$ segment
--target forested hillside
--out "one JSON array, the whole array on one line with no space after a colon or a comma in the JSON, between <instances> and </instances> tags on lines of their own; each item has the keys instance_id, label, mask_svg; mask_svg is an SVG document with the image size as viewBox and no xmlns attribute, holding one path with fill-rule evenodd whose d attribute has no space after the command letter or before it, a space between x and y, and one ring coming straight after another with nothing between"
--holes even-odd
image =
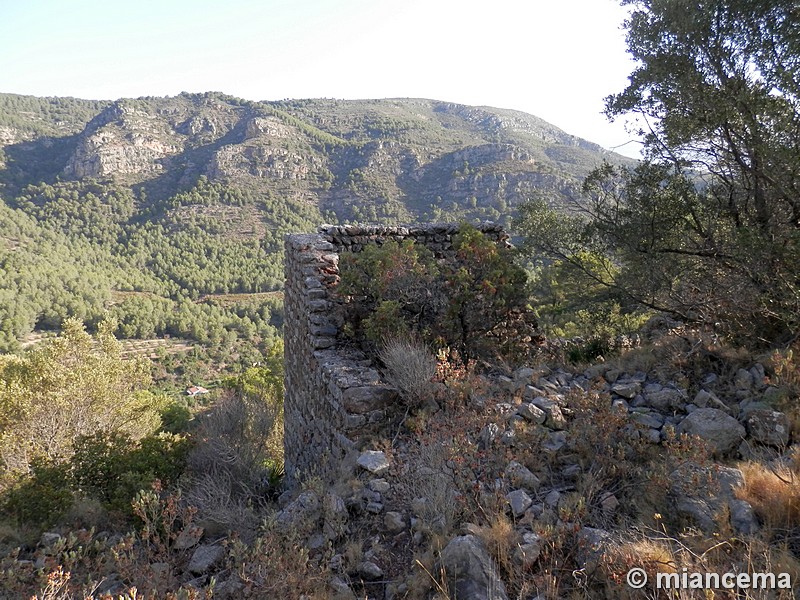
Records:
<instances>
[{"instance_id":1,"label":"forested hillside","mask_svg":"<svg viewBox=\"0 0 800 600\"><path fill-rule=\"evenodd\" d=\"M92 329L107 315L117 320L117 335L126 338L175 337L193 340L249 363L278 336L281 324L282 238L286 232L312 230L322 222L407 222L419 220L498 220L508 225L519 203L544 194L555 204L575 194L583 177L604 159L624 160L529 115L513 111L471 107L427 100L308 100L256 103L210 93L106 102L0 94L0 347L0 351L15 350L35 330L56 330L67 316L77 316Z\"/></svg>"}]
</instances>

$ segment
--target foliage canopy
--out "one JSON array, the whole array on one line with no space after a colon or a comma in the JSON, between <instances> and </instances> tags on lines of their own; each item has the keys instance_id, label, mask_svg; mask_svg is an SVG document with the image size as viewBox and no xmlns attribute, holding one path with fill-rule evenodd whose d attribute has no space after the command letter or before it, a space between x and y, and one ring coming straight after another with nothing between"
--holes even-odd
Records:
<instances>
[{"instance_id":1,"label":"foliage canopy","mask_svg":"<svg viewBox=\"0 0 800 600\"><path fill-rule=\"evenodd\" d=\"M9 356L0 357L0 461L6 471L26 472L34 458L60 462L72 456L74 439L103 432L115 432L137 439L155 431L160 424L159 410L164 400L143 390L150 378L148 364L140 359L122 359L120 346L112 334L113 324L104 321L94 337L87 333L80 321L69 319L65 321L62 335L45 342L23 357Z\"/></svg>"},{"instance_id":2,"label":"foliage canopy","mask_svg":"<svg viewBox=\"0 0 800 600\"><path fill-rule=\"evenodd\" d=\"M669 312L684 318L711 324L741 338L760 343L785 342L797 337L800 311L800 286L796 266L800 261L800 34L796 26L800 18L796 1L708 0L692 3L675 0L623 0L633 9L626 23L628 48L637 64L624 91L607 99L608 116L630 115L643 140L645 161L633 170L606 165L589 175L570 215L558 215L541 202L530 204L519 221L535 251L566 261L634 303ZM611 277L577 258L585 251L606 256L620 269Z\"/></svg>"}]
</instances>

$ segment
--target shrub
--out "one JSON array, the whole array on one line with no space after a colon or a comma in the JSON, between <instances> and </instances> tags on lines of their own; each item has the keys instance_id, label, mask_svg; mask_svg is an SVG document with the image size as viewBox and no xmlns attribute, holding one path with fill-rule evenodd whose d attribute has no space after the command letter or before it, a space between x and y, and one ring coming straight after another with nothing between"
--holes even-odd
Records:
<instances>
[{"instance_id":1,"label":"shrub","mask_svg":"<svg viewBox=\"0 0 800 600\"><path fill-rule=\"evenodd\" d=\"M162 424L161 429L166 432L176 434L184 433L188 431L190 422L192 417L192 413L188 406L183 402L172 402L164 407L161 411L160 414Z\"/></svg>"},{"instance_id":2,"label":"shrub","mask_svg":"<svg viewBox=\"0 0 800 600\"><path fill-rule=\"evenodd\" d=\"M22 478L6 493L2 506L3 511L19 523L44 528L51 526L69 509L73 502L73 494L70 488L70 476L66 466L41 459L35 459L31 465L31 472Z\"/></svg>"},{"instance_id":3,"label":"shrub","mask_svg":"<svg viewBox=\"0 0 800 600\"><path fill-rule=\"evenodd\" d=\"M375 342L393 336L408 336L412 332L403 314L402 306L397 300L382 300L377 303L373 312L363 320L363 328L365 336L368 340Z\"/></svg>"},{"instance_id":4,"label":"shrub","mask_svg":"<svg viewBox=\"0 0 800 600\"><path fill-rule=\"evenodd\" d=\"M375 342L392 335L407 335L409 329L437 348L450 348L465 364L474 358L522 358L531 348L535 330L535 320L526 303L528 298L527 275L514 261L511 251L496 244L473 227L464 224L453 240L454 258L437 264L430 250L407 239L403 243L388 241L380 245L368 245L362 252L343 255L340 261L341 282L338 293L353 300L346 305L348 320L355 334Z\"/></svg>"},{"instance_id":5,"label":"shrub","mask_svg":"<svg viewBox=\"0 0 800 600\"><path fill-rule=\"evenodd\" d=\"M223 395L216 407L202 418L194 434L200 440L188 457L192 479L187 497L198 508L200 518L228 529L249 529L255 522L253 510L279 487L283 466L282 430L283 426L282 403L275 398L269 401L259 396L230 391Z\"/></svg>"},{"instance_id":6,"label":"shrub","mask_svg":"<svg viewBox=\"0 0 800 600\"><path fill-rule=\"evenodd\" d=\"M456 251L456 260L445 264L443 286L447 300L442 319L438 320L440 333L448 345L455 347L465 363L474 358L495 358L498 354L512 358L523 358L531 348L536 325L532 312L527 305L529 294L526 271L516 264L510 250L499 246L473 227L463 224L460 231L453 239L453 246Z\"/></svg>"},{"instance_id":7,"label":"shrub","mask_svg":"<svg viewBox=\"0 0 800 600\"><path fill-rule=\"evenodd\" d=\"M340 259L341 280L338 291L341 295L354 297L356 301L348 304L348 319L354 327L356 335L362 335L372 342L379 342L382 337L395 333L401 333L411 327L421 332L429 329L437 312L435 306L438 295L434 293L438 280L438 269L432 253L428 249L409 240L399 243L390 239L381 245L368 245L361 252L343 254Z\"/></svg>"},{"instance_id":8,"label":"shrub","mask_svg":"<svg viewBox=\"0 0 800 600\"><path fill-rule=\"evenodd\" d=\"M154 481L158 480L165 485L172 485L184 471L189 447L189 439L176 435L164 433L144 438L136 443L124 434L102 432L91 436L83 436L74 441L75 452L70 462L72 477L75 486L81 491L97 498L114 510L129 513L131 501L140 490L149 489Z\"/></svg>"}]
</instances>

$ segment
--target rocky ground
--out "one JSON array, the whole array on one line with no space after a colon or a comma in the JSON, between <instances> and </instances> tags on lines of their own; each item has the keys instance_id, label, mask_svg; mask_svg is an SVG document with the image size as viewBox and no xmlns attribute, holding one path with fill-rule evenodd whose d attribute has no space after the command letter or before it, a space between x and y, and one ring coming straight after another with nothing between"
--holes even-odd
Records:
<instances>
[{"instance_id":1,"label":"rocky ground","mask_svg":"<svg viewBox=\"0 0 800 600\"><path fill-rule=\"evenodd\" d=\"M791 410L793 388L787 384L785 365L694 344L694 339L673 332L610 361L579 367L536 365L501 374L440 373L429 405L407 415L349 464L333 487L311 480L294 493L284 493L261 528L272 539L290 539L277 572L265 570L261 577L305 578L312 591L298 591L297 597L350 599L455 598L462 600L519 598L648 597L631 595L624 582L625 571L638 565L648 572L781 570L800 582L800 524L799 459L791 436L796 413ZM212 538L202 527L183 527L172 539L169 559L151 563L151 572L189 590L213 590L213 598L257 597L258 575L233 558L237 546L230 537ZM43 564L68 543L60 534L44 534L36 559ZM117 594L124 590L119 573L110 573L97 591ZM776 594L750 597L792 597L792 590L779 590Z\"/></svg>"}]
</instances>

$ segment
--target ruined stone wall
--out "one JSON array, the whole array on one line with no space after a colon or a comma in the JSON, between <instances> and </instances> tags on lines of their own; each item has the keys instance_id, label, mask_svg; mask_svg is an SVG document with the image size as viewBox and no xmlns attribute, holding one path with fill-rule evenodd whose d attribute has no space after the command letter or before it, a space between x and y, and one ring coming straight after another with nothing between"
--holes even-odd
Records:
<instances>
[{"instance_id":1,"label":"ruined stone wall","mask_svg":"<svg viewBox=\"0 0 800 600\"><path fill-rule=\"evenodd\" d=\"M372 434L384 426L395 412L397 392L382 381L379 372L362 353L339 339L339 331L343 323L341 304L334 291L339 279L338 261L340 252L359 252L366 244L381 243L389 239L400 241L410 238L428 247L439 258L446 259L452 255L452 242L459 226L451 224L432 224L414 227L346 226L322 226L317 234L295 234L287 236L285 242L285 318L284 325L285 365L284 440L287 483L291 487L309 476L318 476L327 481L333 480ZM507 243L508 236L499 225L488 223L477 227L497 243Z\"/></svg>"}]
</instances>

